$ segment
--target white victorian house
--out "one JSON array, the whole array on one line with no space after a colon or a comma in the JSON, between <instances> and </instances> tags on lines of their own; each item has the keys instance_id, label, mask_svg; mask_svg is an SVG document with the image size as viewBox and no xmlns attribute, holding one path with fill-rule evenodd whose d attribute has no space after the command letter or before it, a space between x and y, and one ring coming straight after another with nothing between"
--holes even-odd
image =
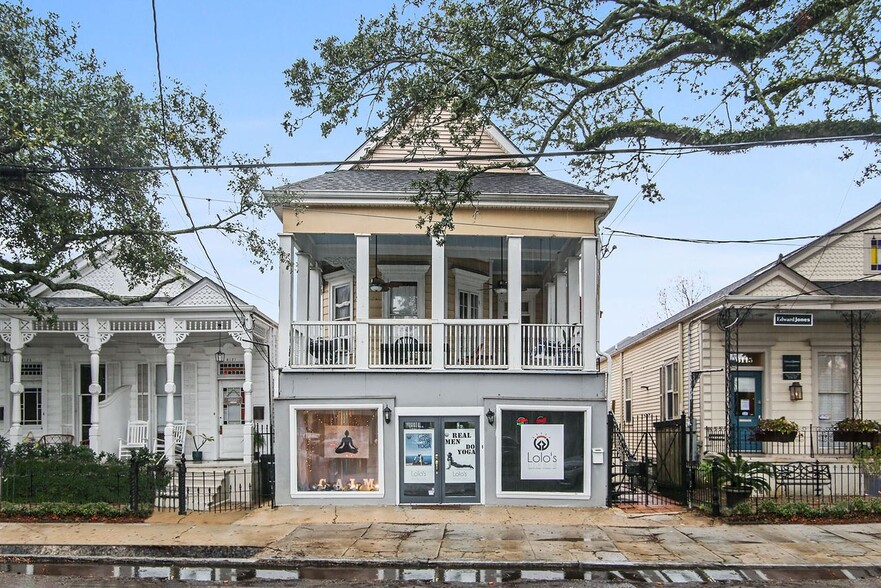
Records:
<instances>
[{"instance_id":1,"label":"white victorian house","mask_svg":"<svg viewBox=\"0 0 881 588\"><path fill-rule=\"evenodd\" d=\"M202 448L205 460L252 461L252 433L256 425L269 424L270 387L273 378L269 368L275 352L276 324L258 309L227 292L215 282L183 267L181 279L164 288L152 301L128 305L112 303L82 291L52 292L40 285L31 292L53 306L57 321L38 321L13 305L0 306L0 334L4 347L1 353L0 376L7 384L0 396L0 433L15 443L24 439L57 439L90 446L93 450L116 453L127 438L130 423L146 423L146 446L162 448L173 458L174 447L161 441L171 436L173 422L185 426L184 452L193 451L193 440L203 435L213 439ZM143 292L129 289L124 275L110 260L96 268L82 261L80 282L122 295L139 295Z\"/></svg>"}]
</instances>

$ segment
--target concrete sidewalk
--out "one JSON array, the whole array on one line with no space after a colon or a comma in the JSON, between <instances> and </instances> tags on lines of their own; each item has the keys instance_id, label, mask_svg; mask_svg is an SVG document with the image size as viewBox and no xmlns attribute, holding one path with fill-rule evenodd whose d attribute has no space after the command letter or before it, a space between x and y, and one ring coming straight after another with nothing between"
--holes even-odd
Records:
<instances>
[{"instance_id":1,"label":"concrete sidewalk","mask_svg":"<svg viewBox=\"0 0 881 588\"><path fill-rule=\"evenodd\" d=\"M542 566L602 565L729 566L794 565L864 566L881 564L881 524L821 525L764 525L728 526L688 512L635 512L616 509L592 509L525 507L349 507L328 506L322 507L285 507L233 513L194 513L183 517L167 513L157 514L144 523L120 524L78 523L0 523L0 554L76 554L88 546L90 555L124 551L131 557L154 557L165 549L179 557L201 557L210 552L213 559L236 558L268 565L310 565L314 564L439 566L463 564Z\"/></svg>"}]
</instances>

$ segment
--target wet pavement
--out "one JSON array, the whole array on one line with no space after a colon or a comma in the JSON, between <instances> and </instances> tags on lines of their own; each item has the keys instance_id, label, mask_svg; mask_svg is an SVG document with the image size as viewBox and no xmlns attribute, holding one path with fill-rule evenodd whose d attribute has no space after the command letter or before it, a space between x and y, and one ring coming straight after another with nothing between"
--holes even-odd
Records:
<instances>
[{"instance_id":1,"label":"wet pavement","mask_svg":"<svg viewBox=\"0 0 881 588\"><path fill-rule=\"evenodd\" d=\"M294 566L334 566L443 569L467 566L499 568L604 570L638 568L685 570L696 567L717 572L742 568L800 567L813 570L851 567L855 569L881 565L881 524L809 525L757 525L729 526L689 512L635 512L618 509L588 509L533 507L322 507L285 507L236 513L194 513L183 517L167 513L157 514L144 523L0 523L0 561L10 562L26 556L46 561L137 562L172 562L237 563L278 569Z\"/></svg>"}]
</instances>

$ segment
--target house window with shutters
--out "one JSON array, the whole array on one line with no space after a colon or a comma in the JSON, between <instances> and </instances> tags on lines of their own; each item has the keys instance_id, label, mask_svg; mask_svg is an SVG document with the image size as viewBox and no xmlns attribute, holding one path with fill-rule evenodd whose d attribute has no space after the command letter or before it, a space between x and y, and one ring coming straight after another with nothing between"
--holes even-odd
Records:
<instances>
[{"instance_id":1,"label":"house window with shutters","mask_svg":"<svg viewBox=\"0 0 881 588\"><path fill-rule=\"evenodd\" d=\"M661 386L660 387L662 396L661 400L662 418L666 420L674 419L679 417L680 411L679 372L678 362L674 361L670 361L663 366L660 371Z\"/></svg>"},{"instance_id":2,"label":"house window with shutters","mask_svg":"<svg viewBox=\"0 0 881 588\"><path fill-rule=\"evenodd\" d=\"M137 369L137 420L150 421L149 406L149 364L138 364Z\"/></svg>"},{"instance_id":3,"label":"house window with shutters","mask_svg":"<svg viewBox=\"0 0 881 588\"><path fill-rule=\"evenodd\" d=\"M852 416L851 383L850 353L818 353L817 359L818 388L817 392L818 410L818 424L822 427L828 427L845 418Z\"/></svg>"}]
</instances>

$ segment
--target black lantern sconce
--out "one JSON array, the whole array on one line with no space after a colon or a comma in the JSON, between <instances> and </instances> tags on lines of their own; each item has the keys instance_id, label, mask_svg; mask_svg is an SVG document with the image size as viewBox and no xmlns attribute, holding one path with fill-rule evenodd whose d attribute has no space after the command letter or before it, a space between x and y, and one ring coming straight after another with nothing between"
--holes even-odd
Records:
<instances>
[{"instance_id":1,"label":"black lantern sconce","mask_svg":"<svg viewBox=\"0 0 881 588\"><path fill-rule=\"evenodd\" d=\"M495 415L494 411L492 409L488 409L485 415L489 424L494 426Z\"/></svg>"},{"instance_id":2,"label":"black lantern sconce","mask_svg":"<svg viewBox=\"0 0 881 588\"><path fill-rule=\"evenodd\" d=\"M392 416L392 411L388 405L385 405L383 409L383 414L384 420L386 424L390 424Z\"/></svg>"},{"instance_id":3,"label":"black lantern sconce","mask_svg":"<svg viewBox=\"0 0 881 588\"><path fill-rule=\"evenodd\" d=\"M5 342L4 341L4 346L3 351L0 355L0 363L9 363L11 360L11 354L7 352L7 350Z\"/></svg>"},{"instance_id":4,"label":"black lantern sconce","mask_svg":"<svg viewBox=\"0 0 881 588\"><path fill-rule=\"evenodd\" d=\"M800 383L796 381L789 386L790 398L793 401L798 401L803 399L803 389Z\"/></svg>"},{"instance_id":5,"label":"black lantern sconce","mask_svg":"<svg viewBox=\"0 0 881 588\"><path fill-rule=\"evenodd\" d=\"M221 338L221 334L218 332L218 350L215 354L215 358L217 363L219 364L224 362L226 358L225 354L222 350Z\"/></svg>"}]
</instances>

